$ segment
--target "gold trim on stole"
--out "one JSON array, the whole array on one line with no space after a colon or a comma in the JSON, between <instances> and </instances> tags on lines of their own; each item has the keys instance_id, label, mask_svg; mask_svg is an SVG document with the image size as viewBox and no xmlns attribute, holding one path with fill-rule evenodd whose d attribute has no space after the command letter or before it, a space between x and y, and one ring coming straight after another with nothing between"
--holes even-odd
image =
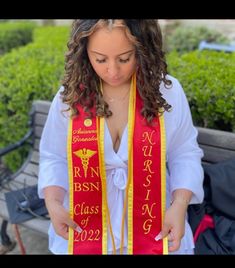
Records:
<instances>
[{"instance_id":1,"label":"gold trim on stole","mask_svg":"<svg viewBox=\"0 0 235 268\"><path fill-rule=\"evenodd\" d=\"M107 233L108 229L107 226L107 222L109 228L111 237L113 252L113 254L116 254L116 250L115 241L113 233L108 205L107 192L107 187L106 182L107 184L106 176L104 148L104 126L105 120L103 117L98 119L97 125L98 127L98 145L99 157L100 173L102 184L102 224L103 228L102 245L102 251L103 255L108 253L107 244L107 238L108 240ZM103 92L102 83L103 82L100 82L101 92Z\"/></svg>"},{"instance_id":2,"label":"gold trim on stole","mask_svg":"<svg viewBox=\"0 0 235 268\"><path fill-rule=\"evenodd\" d=\"M128 180L127 184L125 200L128 202L128 254L133 254L133 216L132 218L133 210L133 144L134 126L136 98L136 75L135 72L132 78L130 97L129 101L128 122ZM126 208L125 206L124 211L125 213ZM126 203L125 201L124 206Z\"/></svg>"},{"instance_id":3,"label":"gold trim on stole","mask_svg":"<svg viewBox=\"0 0 235 268\"><path fill-rule=\"evenodd\" d=\"M161 141L161 194L161 201L162 207L161 205L162 211L161 210L162 223L162 227L163 229L163 225L166 207L166 148L165 129L164 118L163 113L159 118L160 125ZM168 239L167 235L164 239L163 237L163 254L168 254Z\"/></svg>"},{"instance_id":4,"label":"gold trim on stole","mask_svg":"<svg viewBox=\"0 0 235 268\"><path fill-rule=\"evenodd\" d=\"M105 166L104 153L104 118L97 118L96 120L97 126L98 144L99 160L99 164L100 174L102 185L102 254L107 254L107 207L107 203L106 176Z\"/></svg>"},{"instance_id":5,"label":"gold trim on stole","mask_svg":"<svg viewBox=\"0 0 235 268\"><path fill-rule=\"evenodd\" d=\"M69 184L69 214L71 219L75 218L74 217L73 204L73 175L72 156L72 120L70 117L68 124L68 129L67 146L67 150L68 166ZM68 254L73 254L74 235L73 233L74 233L73 229L70 227L69 226L69 231L68 250Z\"/></svg>"}]
</instances>

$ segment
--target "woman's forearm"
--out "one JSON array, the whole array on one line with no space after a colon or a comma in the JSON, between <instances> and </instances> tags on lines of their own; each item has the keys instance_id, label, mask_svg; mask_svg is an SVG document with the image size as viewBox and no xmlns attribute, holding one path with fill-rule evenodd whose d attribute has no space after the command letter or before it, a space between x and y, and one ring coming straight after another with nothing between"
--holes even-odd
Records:
<instances>
[{"instance_id":1,"label":"woman's forearm","mask_svg":"<svg viewBox=\"0 0 235 268\"><path fill-rule=\"evenodd\" d=\"M185 206L185 208L187 208L189 204L193 194L192 191L185 189L178 189L174 191L172 195L172 201L171 203L177 202L183 205L181 206Z\"/></svg>"},{"instance_id":2,"label":"woman's forearm","mask_svg":"<svg viewBox=\"0 0 235 268\"><path fill-rule=\"evenodd\" d=\"M44 187L44 191L46 206L48 207L55 202L58 202L59 204L63 204L64 199L66 191L62 187L56 186L49 186L45 188Z\"/></svg>"},{"instance_id":3,"label":"woman's forearm","mask_svg":"<svg viewBox=\"0 0 235 268\"><path fill-rule=\"evenodd\" d=\"M45 201L52 223L56 233L60 236L67 240L68 240L69 227L70 227L78 232L82 231L81 227L74 221L70 217L69 212L68 210L64 208L63 203L66 191L66 190L61 187L57 186L49 186L45 188L44 189Z\"/></svg>"}]
</instances>

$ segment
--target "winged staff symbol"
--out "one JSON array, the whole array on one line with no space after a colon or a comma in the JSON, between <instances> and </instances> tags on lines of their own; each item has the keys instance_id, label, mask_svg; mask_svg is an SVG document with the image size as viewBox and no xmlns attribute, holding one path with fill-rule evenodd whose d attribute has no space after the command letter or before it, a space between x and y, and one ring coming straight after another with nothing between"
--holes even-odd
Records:
<instances>
[{"instance_id":1,"label":"winged staff symbol","mask_svg":"<svg viewBox=\"0 0 235 268\"><path fill-rule=\"evenodd\" d=\"M81 149L78 149L80 150L74 152L75 155L81 159L82 164L84 172L85 179L87 176L87 172L89 164L89 160L92 156L96 154L98 152L85 148Z\"/></svg>"}]
</instances>

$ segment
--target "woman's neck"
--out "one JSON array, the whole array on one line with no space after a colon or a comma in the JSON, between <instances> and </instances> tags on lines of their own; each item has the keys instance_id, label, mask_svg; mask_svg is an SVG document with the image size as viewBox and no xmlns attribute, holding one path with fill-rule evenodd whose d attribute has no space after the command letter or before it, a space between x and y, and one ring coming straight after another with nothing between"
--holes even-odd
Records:
<instances>
[{"instance_id":1,"label":"woman's neck","mask_svg":"<svg viewBox=\"0 0 235 268\"><path fill-rule=\"evenodd\" d=\"M130 90L130 86L131 82L129 81L125 83L114 87L115 86L111 86L103 82L103 94L104 98L112 102L117 101L122 101L128 97Z\"/></svg>"},{"instance_id":2,"label":"woman's neck","mask_svg":"<svg viewBox=\"0 0 235 268\"><path fill-rule=\"evenodd\" d=\"M125 91L129 91L130 89L131 84L131 80L128 80L128 81L120 85L116 86L112 86L108 84L103 81L102 83L103 93L108 93L108 95L112 95L114 97L121 97L127 92Z\"/></svg>"}]
</instances>

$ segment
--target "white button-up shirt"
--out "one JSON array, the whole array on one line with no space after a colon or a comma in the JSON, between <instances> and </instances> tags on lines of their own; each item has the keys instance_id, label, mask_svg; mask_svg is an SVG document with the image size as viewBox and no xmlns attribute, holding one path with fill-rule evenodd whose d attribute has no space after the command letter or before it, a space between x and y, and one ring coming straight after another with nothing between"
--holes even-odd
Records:
<instances>
[{"instance_id":1,"label":"white button-up shirt","mask_svg":"<svg viewBox=\"0 0 235 268\"><path fill-rule=\"evenodd\" d=\"M167 182L166 196L167 198L167 207L169 207L173 191L180 188L191 190L193 194L190 204L202 202L204 196L203 189L203 170L201 165L202 151L199 147L197 141L197 130L193 125L189 106L183 90L177 79L167 76L173 83L172 88L168 89L161 85L160 90L166 100L173 108L171 112L165 112L164 115L166 136ZM40 164L39 169L38 192L40 197L44 199L43 188L50 186L59 186L65 189L66 193L64 201L64 205L68 210L69 204L69 185L67 161L67 145L68 113L62 113L68 106L61 102L60 94L61 88L53 99L45 126L42 135L40 143ZM120 237L124 195L127 179L128 147L127 145L128 135L127 126L124 131L117 154L113 149L112 140L106 123L105 122L104 144L107 181L107 192L111 221L117 250L120 246ZM49 229L49 249L56 254L66 254L68 251L68 241L57 235L51 225ZM182 239L180 249L175 253L184 253L191 252L194 246L192 232L186 219L185 234ZM108 250L112 252L112 247L110 235L108 233ZM124 243L125 247L127 244L127 232L125 232Z\"/></svg>"}]
</instances>

